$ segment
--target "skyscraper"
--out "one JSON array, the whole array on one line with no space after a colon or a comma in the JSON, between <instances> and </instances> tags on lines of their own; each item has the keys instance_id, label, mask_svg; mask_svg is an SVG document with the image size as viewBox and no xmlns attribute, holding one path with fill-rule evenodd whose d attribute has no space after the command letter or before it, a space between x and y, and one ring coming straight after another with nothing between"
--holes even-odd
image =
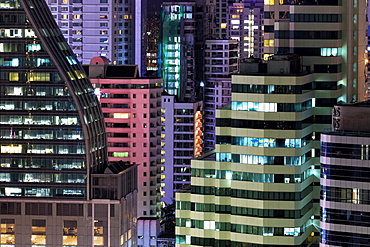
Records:
<instances>
[{"instance_id":1,"label":"skyscraper","mask_svg":"<svg viewBox=\"0 0 370 247\"><path fill-rule=\"evenodd\" d=\"M227 23L226 30L227 28L227 38L238 40L239 44L239 54L240 59L244 59L250 57L262 58L263 52L263 12L264 6L262 0L254 1L256 0L245 0L241 2L232 4L228 8Z\"/></svg>"},{"instance_id":2,"label":"skyscraper","mask_svg":"<svg viewBox=\"0 0 370 247\"><path fill-rule=\"evenodd\" d=\"M365 2L353 2L329 1L265 1L265 53L265 57L278 53L278 56L270 57L267 63L267 74L254 74L266 65L253 63L246 65L247 71L232 77L232 103L230 109L225 108L216 112L216 153L207 155L201 159L192 162L191 193L178 193L177 218L178 243L197 245L228 246L306 246L317 241L319 212L319 144L320 132L331 125L331 108L334 104L364 99L366 87L365 69L366 33ZM306 71L307 74L297 74L296 71ZM291 54L301 55L300 59Z\"/></svg>"},{"instance_id":3,"label":"skyscraper","mask_svg":"<svg viewBox=\"0 0 370 247\"><path fill-rule=\"evenodd\" d=\"M16 246L86 246L100 245L123 246L136 242L136 238L132 238L130 234L136 235L136 211L131 209L136 207L136 167L108 166L107 159L107 143L103 115L91 84L56 24L44 0L9 0L0 2L1 29L0 58L0 134L0 197L1 245Z\"/></svg>"},{"instance_id":4,"label":"skyscraper","mask_svg":"<svg viewBox=\"0 0 370 247\"><path fill-rule=\"evenodd\" d=\"M137 66L133 65L110 65L106 58L102 57L96 57L91 60L90 65L83 65L90 79L95 86L99 95L108 137L108 160L110 164L116 164L121 162L132 164L139 164L138 171L138 199L141 203L138 206L138 217L158 217L160 208L160 201L159 186L161 158L161 138L160 134L161 124L161 97L163 80L159 78L140 78Z\"/></svg>"},{"instance_id":5,"label":"skyscraper","mask_svg":"<svg viewBox=\"0 0 370 247\"><path fill-rule=\"evenodd\" d=\"M180 101L194 101L196 97L195 70L195 52L196 31L197 33L195 18L195 2L164 2L162 7L161 26L161 43L159 52L161 65L160 70L160 74L163 78L165 91L171 95L176 95Z\"/></svg>"},{"instance_id":6,"label":"skyscraper","mask_svg":"<svg viewBox=\"0 0 370 247\"><path fill-rule=\"evenodd\" d=\"M73 50L80 62L87 65L93 57L99 56L103 56L109 59L111 63L120 65L123 64L135 64L139 66L139 70L141 74L145 74L145 55L146 47L145 43L146 25L146 0L128 0L124 1L98 0L47 0L48 5L64 36Z\"/></svg>"},{"instance_id":7,"label":"skyscraper","mask_svg":"<svg viewBox=\"0 0 370 247\"><path fill-rule=\"evenodd\" d=\"M317 190L311 185L319 181L312 157L313 137L312 123L307 122L312 116L312 91L304 89L311 86L314 76L301 69L300 58L296 56L277 56L268 62L266 72L264 64L251 59L245 64L241 64L241 73L232 77L232 99L231 106L222 108L216 111L216 148L215 153L210 152L198 160L193 160L191 166L192 178L190 193L177 193L177 243L205 246L247 246L251 244L255 246L305 246L312 242L311 232L317 231L319 210L317 205L315 210L311 203L317 196Z\"/></svg>"},{"instance_id":8,"label":"skyscraper","mask_svg":"<svg viewBox=\"0 0 370 247\"><path fill-rule=\"evenodd\" d=\"M320 204L322 208L321 213L321 246L368 246L369 230L370 225L368 220L370 213L369 207L370 199L369 168L369 148L370 140L368 118L370 108L369 101L350 105L336 105L333 110L333 126L332 130L327 130L322 135L321 172L321 193Z\"/></svg>"}]
</instances>

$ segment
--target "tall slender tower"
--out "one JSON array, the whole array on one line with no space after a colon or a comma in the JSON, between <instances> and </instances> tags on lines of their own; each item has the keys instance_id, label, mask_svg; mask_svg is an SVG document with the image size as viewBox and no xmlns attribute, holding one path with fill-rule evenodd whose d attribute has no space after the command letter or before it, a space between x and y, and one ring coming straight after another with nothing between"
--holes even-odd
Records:
<instances>
[{"instance_id":1,"label":"tall slender tower","mask_svg":"<svg viewBox=\"0 0 370 247\"><path fill-rule=\"evenodd\" d=\"M0 173L0 212L1 232L0 245L15 246L120 246L120 244L136 244L136 216L136 167L108 166L107 159L107 142L103 116L99 103L91 84L56 24L44 0L0 0L0 7ZM128 232L130 236L124 239Z\"/></svg>"}]
</instances>

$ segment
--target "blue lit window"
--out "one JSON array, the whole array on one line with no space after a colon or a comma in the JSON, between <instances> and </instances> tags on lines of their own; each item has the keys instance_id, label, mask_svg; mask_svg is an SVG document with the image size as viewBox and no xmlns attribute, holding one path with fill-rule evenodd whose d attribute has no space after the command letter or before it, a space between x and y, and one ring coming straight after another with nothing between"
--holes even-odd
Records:
<instances>
[{"instance_id":1,"label":"blue lit window","mask_svg":"<svg viewBox=\"0 0 370 247\"><path fill-rule=\"evenodd\" d=\"M337 56L339 55L338 50L338 48L321 48L321 56Z\"/></svg>"}]
</instances>

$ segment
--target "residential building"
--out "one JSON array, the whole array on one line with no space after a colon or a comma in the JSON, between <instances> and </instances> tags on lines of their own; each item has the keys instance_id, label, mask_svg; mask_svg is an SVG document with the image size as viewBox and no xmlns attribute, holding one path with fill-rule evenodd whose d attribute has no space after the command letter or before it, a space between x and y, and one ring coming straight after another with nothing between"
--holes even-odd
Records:
<instances>
[{"instance_id":1,"label":"residential building","mask_svg":"<svg viewBox=\"0 0 370 247\"><path fill-rule=\"evenodd\" d=\"M191 161L191 188L188 193L176 193L176 243L180 246L307 246L318 238L319 207L311 202L318 198L319 188L313 185L319 182L319 168L315 165L316 159L312 158L312 151L315 146L313 124L309 121L312 117L314 104L313 93L310 88L314 79L313 75L302 69L299 56L276 56L266 64L250 59L241 65L240 74L232 76L232 101L230 106L216 110L216 150Z\"/></svg>"},{"instance_id":2,"label":"residential building","mask_svg":"<svg viewBox=\"0 0 370 247\"><path fill-rule=\"evenodd\" d=\"M369 203L370 205L370 186L368 173L369 171L369 159L370 129L368 124L369 102L368 101L350 105L336 105L333 110L333 121L332 130L324 131L321 136L322 149L321 156L321 196L320 200L321 212L321 241L320 246L365 246L368 244L369 230L368 218L370 214Z\"/></svg>"},{"instance_id":3,"label":"residential building","mask_svg":"<svg viewBox=\"0 0 370 247\"><path fill-rule=\"evenodd\" d=\"M128 0L124 1L92 0L47 0L48 5L63 34L79 60L83 64L89 64L92 58L98 56L103 56L109 59L112 64L135 64L139 66L139 70L143 75L145 72L145 59L146 46L145 42L146 26L146 0Z\"/></svg>"},{"instance_id":4,"label":"residential building","mask_svg":"<svg viewBox=\"0 0 370 247\"><path fill-rule=\"evenodd\" d=\"M0 2L0 26L2 31L0 49L0 136L0 216L1 228L0 245L9 246L91 246L95 245L116 246L128 246L136 244L136 216L136 178L137 170L136 166L109 166L107 160L107 142L103 116L99 103L90 82L52 17L45 1L31 0L10 0Z\"/></svg>"},{"instance_id":5,"label":"residential building","mask_svg":"<svg viewBox=\"0 0 370 247\"><path fill-rule=\"evenodd\" d=\"M202 155L203 143L203 114L202 110L203 106L201 101L197 102L189 103L178 102L175 96L166 94L162 95L162 135L163 155L162 188L162 201L168 204L173 204L175 197L175 193L190 185L190 162L192 158Z\"/></svg>"},{"instance_id":6,"label":"residential building","mask_svg":"<svg viewBox=\"0 0 370 247\"><path fill-rule=\"evenodd\" d=\"M205 152L214 149L215 145L216 109L231 104L231 74L237 73L239 71L238 58L238 40L205 40L204 59L204 105L204 109L205 113L204 118L205 122L204 126L205 132L204 134L205 138Z\"/></svg>"},{"instance_id":7,"label":"residential building","mask_svg":"<svg viewBox=\"0 0 370 247\"><path fill-rule=\"evenodd\" d=\"M103 57L96 57L91 60L90 65L83 65L94 87L96 92L99 96L107 132L108 140L108 161L112 164L120 163L139 164L138 169L138 193L137 197L140 204L137 209L137 213L138 217L159 217L160 201L159 187L161 160L161 97L163 80L159 78L140 78L139 75L138 67L134 65L110 65L107 59Z\"/></svg>"},{"instance_id":8,"label":"residential building","mask_svg":"<svg viewBox=\"0 0 370 247\"><path fill-rule=\"evenodd\" d=\"M234 3L228 7L227 24L226 28L227 32L227 38L232 39L238 40L239 44L239 58L243 59L251 57L259 58L263 58L263 17L264 1L262 0L255 1L251 0L245 0L239 3Z\"/></svg>"}]
</instances>

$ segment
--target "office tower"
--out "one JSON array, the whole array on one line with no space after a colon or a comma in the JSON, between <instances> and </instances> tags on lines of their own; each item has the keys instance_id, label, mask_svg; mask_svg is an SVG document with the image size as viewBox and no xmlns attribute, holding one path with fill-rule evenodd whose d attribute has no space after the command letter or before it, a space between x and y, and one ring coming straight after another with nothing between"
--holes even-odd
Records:
<instances>
[{"instance_id":1,"label":"office tower","mask_svg":"<svg viewBox=\"0 0 370 247\"><path fill-rule=\"evenodd\" d=\"M0 57L0 99L0 164L0 211L1 233L0 244L11 246L86 246L100 245L123 246L131 243L136 245L136 238L124 237L131 233L136 235L136 211L131 209L136 207L136 176L136 167L127 168L107 165L107 142L102 111L90 83L51 15L45 1L33 0L9 0L0 2L1 30Z\"/></svg>"},{"instance_id":2,"label":"office tower","mask_svg":"<svg viewBox=\"0 0 370 247\"><path fill-rule=\"evenodd\" d=\"M101 0L47 0L47 3L64 36L67 40L80 62L87 65L93 57L99 56L103 56L109 59L112 64L138 64L141 75L145 73L145 55L146 47L145 43L146 25L146 0L127 0L123 1Z\"/></svg>"},{"instance_id":3,"label":"office tower","mask_svg":"<svg viewBox=\"0 0 370 247\"><path fill-rule=\"evenodd\" d=\"M138 200L139 204L137 210L138 217L157 217L159 214L160 201L159 186L161 158L161 138L160 134L161 128L161 97L163 80L158 78L154 79L144 78L140 78L137 65L110 65L107 59L103 57L96 57L91 60L90 65L84 65L92 84L96 86L96 91L100 97L100 101L104 117L108 139L108 161L112 164L122 163L139 164L138 169Z\"/></svg>"},{"instance_id":4,"label":"office tower","mask_svg":"<svg viewBox=\"0 0 370 247\"><path fill-rule=\"evenodd\" d=\"M323 132L321 139L322 146L321 161L321 196L320 200L321 212L321 241L320 246L364 246L368 245L369 233L369 226L368 220L370 213L368 205L370 204L370 189L368 171L369 173L369 148L370 140L368 119L369 109L369 102L368 101L350 105L336 105L333 110L333 123L332 130Z\"/></svg>"},{"instance_id":5,"label":"office tower","mask_svg":"<svg viewBox=\"0 0 370 247\"><path fill-rule=\"evenodd\" d=\"M227 37L230 39L234 39L239 41L239 58L242 59L247 58L251 56L258 58L263 58L263 14L264 4L263 0L254 1L248 0L241 1L243 2L233 4L228 7L227 24L226 28L227 32Z\"/></svg>"},{"instance_id":6,"label":"office tower","mask_svg":"<svg viewBox=\"0 0 370 247\"><path fill-rule=\"evenodd\" d=\"M366 12L367 8L366 1L357 1L353 2L333 0L313 1L271 1L265 1L264 12L264 42L265 46L264 56L267 57L271 54L284 53L293 53L303 57L303 65L310 66L311 70L315 75L315 84L317 90L328 90L333 86L332 90L323 95L315 95L318 101L332 101L325 111L325 115L330 115L330 109L338 100L347 103L365 100L367 86L365 82L366 68L365 69L367 24ZM324 115L322 111L319 115Z\"/></svg>"},{"instance_id":7,"label":"office tower","mask_svg":"<svg viewBox=\"0 0 370 247\"><path fill-rule=\"evenodd\" d=\"M311 185L319 181L312 156L313 142L313 130L311 122L307 122L313 115L313 104L312 93L310 89L314 76L302 70L299 56L275 56L267 65L252 59L241 65L241 72L237 75L232 75L232 99L231 106L216 110L216 152L209 152L199 159L193 160L191 164L191 190L187 193L176 193L176 208L177 244L207 246L307 246L312 242L312 235L318 225L318 206L313 207L312 200L318 197L318 190Z\"/></svg>"},{"instance_id":8,"label":"office tower","mask_svg":"<svg viewBox=\"0 0 370 247\"><path fill-rule=\"evenodd\" d=\"M199 156L202 154L203 142L203 114L202 110L203 106L201 101L190 103L178 102L175 96L166 94L162 96L162 116L164 120L162 124L163 145L164 155L163 153L164 162L163 166L164 170L162 173L164 186L162 189L162 200L167 204L172 204L175 197L175 193L190 185L190 162L193 157Z\"/></svg>"},{"instance_id":9,"label":"office tower","mask_svg":"<svg viewBox=\"0 0 370 247\"><path fill-rule=\"evenodd\" d=\"M205 152L215 148L216 110L231 103L231 78L230 74L236 73L239 71L238 58L238 40L205 40L204 59L204 78L205 82L204 89L204 109L205 113L204 117L205 123L204 122L205 136Z\"/></svg>"}]
</instances>

